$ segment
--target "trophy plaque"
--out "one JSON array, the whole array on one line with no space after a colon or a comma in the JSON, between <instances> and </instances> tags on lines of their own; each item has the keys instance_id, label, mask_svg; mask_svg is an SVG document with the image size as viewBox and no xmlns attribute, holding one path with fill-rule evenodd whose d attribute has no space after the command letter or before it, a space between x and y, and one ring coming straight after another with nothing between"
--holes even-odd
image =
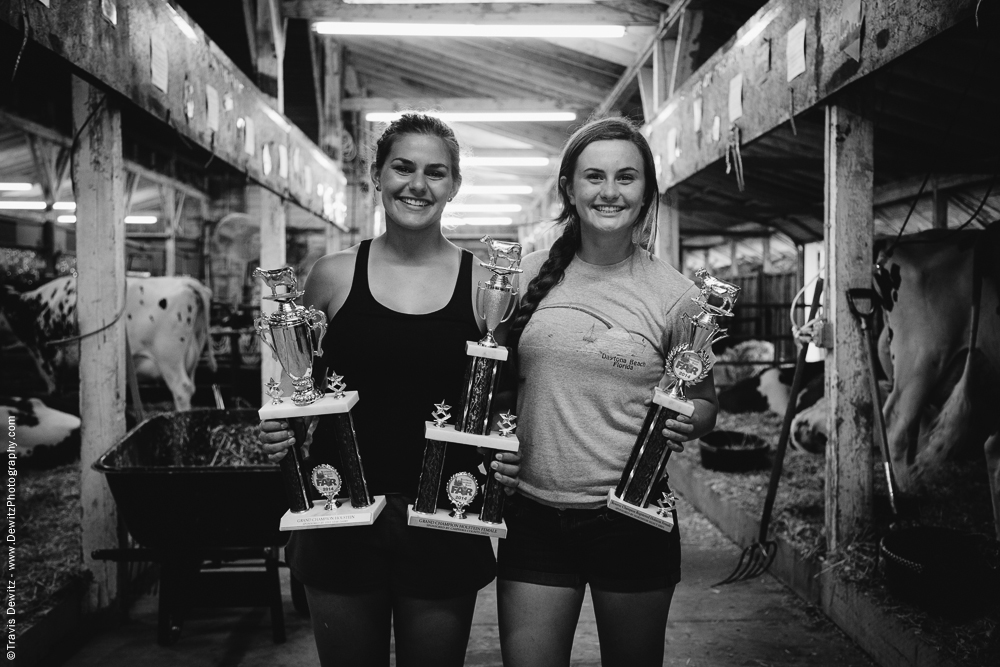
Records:
<instances>
[{"instance_id":1,"label":"trophy plaque","mask_svg":"<svg viewBox=\"0 0 1000 667\"><path fill-rule=\"evenodd\" d=\"M701 312L693 317L685 314L684 318L688 323L688 340L673 347L665 359L665 380L670 380L667 389L655 388L651 405L617 487L608 491L607 507L668 532L674 528L675 499L671 493L664 493L662 498L650 498L653 489L663 473L671 451L668 446L668 441L662 434L665 422L679 415L690 417L694 411L694 403L685 397L685 388L703 381L712 370L711 345L726 336L726 331L716 323L716 317L731 317L733 306L740 290L735 286L712 277L704 268L695 273L701 281L701 296L693 299L701 308Z\"/></svg>"},{"instance_id":2,"label":"trophy plaque","mask_svg":"<svg viewBox=\"0 0 1000 667\"><path fill-rule=\"evenodd\" d=\"M433 422L425 423L426 444L416 502L408 510L408 524L485 535L502 538L506 536L506 525L502 518L504 495L502 484L495 478L489 466L498 451L517 451L519 444L513 432L515 417L509 413L500 416L499 433L491 434L490 418L493 399L499 382L501 368L510 351L496 342L494 332L513 313L517 291L509 276L520 273L521 246L517 243L497 241L486 235L480 240L489 246L490 262L482 265L494 274L485 283L480 282L477 294L477 313L486 323L486 335L477 342L467 341L466 348L468 359L456 426L448 425L450 405L437 404ZM436 508L446 450L448 443L481 447L486 451L487 477L482 489L483 504L479 514L456 510L451 513ZM449 499L451 495L453 477L448 486Z\"/></svg>"},{"instance_id":3,"label":"trophy plaque","mask_svg":"<svg viewBox=\"0 0 1000 667\"><path fill-rule=\"evenodd\" d=\"M264 297L278 302L278 310L271 315L258 317L254 323L259 337L270 349L292 382L293 390L290 404L282 400L280 383L272 377L267 384L267 393L272 399L257 411L262 420L287 419L297 441L279 463L289 509L280 521L281 531L352 525L371 525L385 506L384 496L373 496L368 492L350 410L359 400L357 391L347 391L342 377L332 373L325 381L327 392L317 388L313 374L313 359L322 355L321 341L326 329L325 313L295 305L294 301L301 296L293 270L286 268L273 270L255 269L254 276L262 279L272 290L272 294ZM305 416L328 415L332 421L335 442L345 469L342 474L331 466L324 464L308 479L303 469L301 446L306 438ZM340 503L334 501L342 483L346 484L351 501ZM309 489L310 482L327 500L311 501ZM330 495L334 478L337 488Z\"/></svg>"}]
</instances>

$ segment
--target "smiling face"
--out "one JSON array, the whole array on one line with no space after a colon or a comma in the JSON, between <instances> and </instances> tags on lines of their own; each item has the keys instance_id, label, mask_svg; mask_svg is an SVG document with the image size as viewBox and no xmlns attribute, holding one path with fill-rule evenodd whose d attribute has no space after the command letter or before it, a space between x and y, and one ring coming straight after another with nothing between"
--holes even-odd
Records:
<instances>
[{"instance_id":1,"label":"smiling face","mask_svg":"<svg viewBox=\"0 0 1000 667\"><path fill-rule=\"evenodd\" d=\"M411 229L419 229L438 224L447 201L457 193L461 181L455 175L450 154L443 140L437 136L424 134L402 134L395 138L381 170L372 167L372 179L381 189L382 201L386 214L387 224L394 224Z\"/></svg>"},{"instance_id":2,"label":"smiling face","mask_svg":"<svg viewBox=\"0 0 1000 667\"><path fill-rule=\"evenodd\" d=\"M632 142L624 140L600 140L587 145L579 155L570 181L564 177L562 183L571 204L575 207L581 222L581 234L599 234L631 235L633 225L637 222L643 203L646 181L642 158L639 150Z\"/></svg>"}]
</instances>

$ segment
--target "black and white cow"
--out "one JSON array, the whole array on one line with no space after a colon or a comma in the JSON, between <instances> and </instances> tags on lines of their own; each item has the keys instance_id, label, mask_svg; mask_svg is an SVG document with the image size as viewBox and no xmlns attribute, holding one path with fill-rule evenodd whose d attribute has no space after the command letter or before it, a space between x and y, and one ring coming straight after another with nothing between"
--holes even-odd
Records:
<instances>
[{"instance_id":1,"label":"black and white cow","mask_svg":"<svg viewBox=\"0 0 1000 667\"><path fill-rule=\"evenodd\" d=\"M720 409L732 413L760 412L767 411L783 415L788 405L795 368L787 367L780 368L770 368L720 391L718 395ZM796 412L802 411L815 403L823 395L824 361L806 363L804 372L803 385L796 402Z\"/></svg>"},{"instance_id":2,"label":"black and white cow","mask_svg":"<svg viewBox=\"0 0 1000 667\"><path fill-rule=\"evenodd\" d=\"M48 407L38 398L0 397L0 420L7 428L8 442L15 442L19 465L28 468L46 468L70 462L78 458L80 453L80 430L81 420L76 416Z\"/></svg>"},{"instance_id":3,"label":"black and white cow","mask_svg":"<svg viewBox=\"0 0 1000 667\"><path fill-rule=\"evenodd\" d=\"M892 386L884 408L893 469L902 489L911 488L916 479L934 470L939 461L969 447L985 447L997 533L1000 537L1000 344L1000 221L983 231L956 231L937 230L906 236L881 263L884 270L877 275L886 322L879 343L881 363L891 374Z\"/></svg>"},{"instance_id":4,"label":"black and white cow","mask_svg":"<svg viewBox=\"0 0 1000 667\"><path fill-rule=\"evenodd\" d=\"M194 375L199 360L209 338L209 320L211 291L195 279L187 277L132 278L127 279L126 326L137 376L147 379L163 379L172 393L176 410L189 410L195 388ZM34 290L20 294L9 289L0 291L0 317L23 344L34 361L51 395L60 382L73 377L79 367L79 343L49 344L54 341L78 335L76 278L71 276L56 279ZM215 370L215 359L208 344L208 358L211 369Z\"/></svg>"}]
</instances>

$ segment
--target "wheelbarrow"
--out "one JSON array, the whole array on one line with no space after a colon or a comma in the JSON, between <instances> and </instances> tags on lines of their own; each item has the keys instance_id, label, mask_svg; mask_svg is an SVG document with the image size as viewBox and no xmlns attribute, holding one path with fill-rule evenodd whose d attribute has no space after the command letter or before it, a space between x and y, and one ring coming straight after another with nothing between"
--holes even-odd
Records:
<instances>
[{"instance_id":1,"label":"wheelbarrow","mask_svg":"<svg viewBox=\"0 0 1000 667\"><path fill-rule=\"evenodd\" d=\"M160 566L158 613L158 642L165 646L178 639L185 612L195 606L237 607L262 606L270 607L273 641L280 644L285 638L279 574L279 550L287 541L288 534L278 530L279 522L287 507L277 465L269 463L249 440L250 428L259 421L256 410L199 409L159 414L141 422L99 458L92 468L104 474L126 528L140 548L97 550L92 557L123 562L157 562ZM293 585L293 600L304 600L301 590L297 596ZM247 452L235 452L241 445Z\"/></svg>"}]
</instances>

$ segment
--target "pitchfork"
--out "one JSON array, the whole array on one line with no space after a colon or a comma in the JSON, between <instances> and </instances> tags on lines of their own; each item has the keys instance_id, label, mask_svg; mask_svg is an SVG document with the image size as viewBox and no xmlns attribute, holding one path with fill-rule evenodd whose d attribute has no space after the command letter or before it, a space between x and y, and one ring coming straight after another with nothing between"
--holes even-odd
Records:
<instances>
[{"instance_id":1,"label":"pitchfork","mask_svg":"<svg viewBox=\"0 0 1000 667\"><path fill-rule=\"evenodd\" d=\"M719 586L739 581L746 581L757 577L766 572L776 556L777 545L775 541L767 539L769 523L783 466L783 461L790 434L791 423L795 413L797 398L802 386L808 346L808 342L803 342L798 354L788 403L784 415L778 444L775 452L757 540L743 550L735 569L728 577L712 586ZM823 278L818 278L807 322L815 318L819 307L823 286Z\"/></svg>"}]
</instances>

